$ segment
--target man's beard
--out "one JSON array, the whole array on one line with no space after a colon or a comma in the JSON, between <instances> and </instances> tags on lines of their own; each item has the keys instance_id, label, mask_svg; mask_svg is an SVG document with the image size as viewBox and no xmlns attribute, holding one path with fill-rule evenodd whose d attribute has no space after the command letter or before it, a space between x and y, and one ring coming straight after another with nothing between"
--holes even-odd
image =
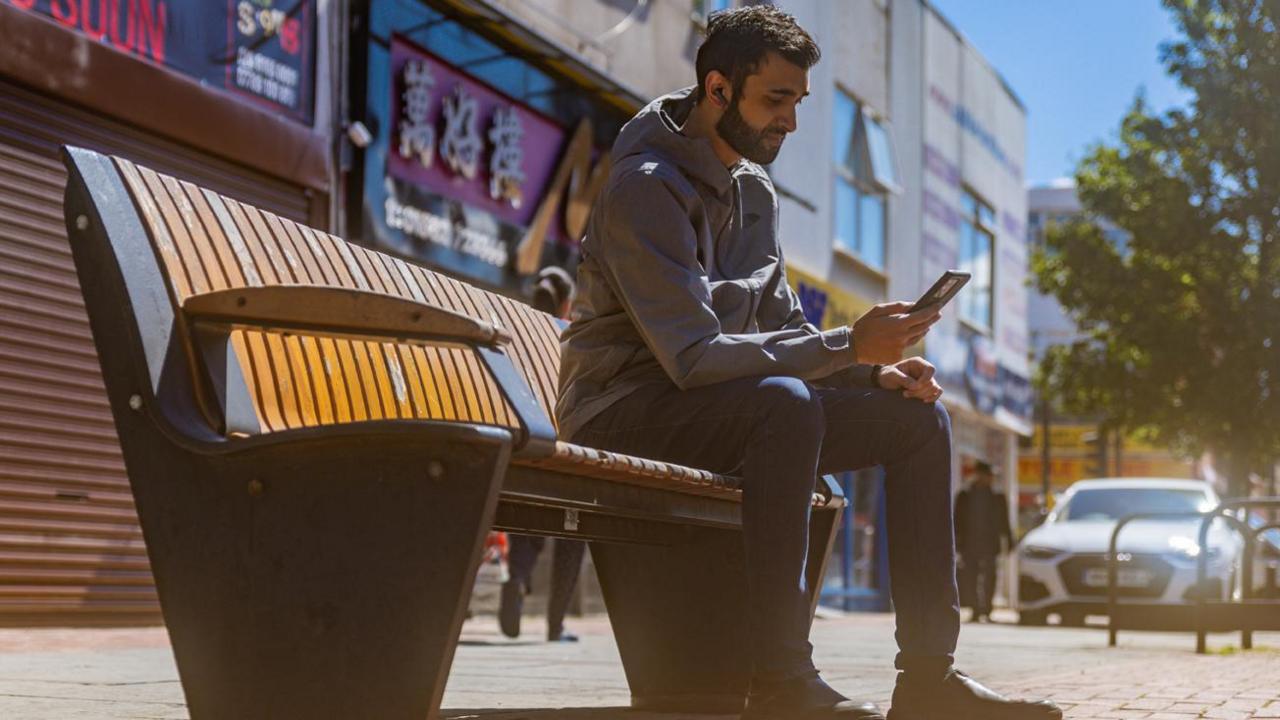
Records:
<instances>
[{"instance_id":1,"label":"man's beard","mask_svg":"<svg viewBox=\"0 0 1280 720\"><path fill-rule=\"evenodd\" d=\"M781 142L774 146L769 143L769 138L785 134L774 130L756 130L745 121L738 108L738 98L734 97L716 125L716 131L725 142L737 153L754 163L765 165L772 163L781 149Z\"/></svg>"}]
</instances>

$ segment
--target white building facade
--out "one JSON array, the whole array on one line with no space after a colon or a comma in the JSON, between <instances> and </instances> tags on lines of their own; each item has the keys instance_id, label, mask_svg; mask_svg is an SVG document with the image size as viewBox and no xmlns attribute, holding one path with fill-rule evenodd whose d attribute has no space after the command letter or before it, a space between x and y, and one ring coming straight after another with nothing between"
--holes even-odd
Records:
<instances>
[{"instance_id":1,"label":"white building facade","mask_svg":"<svg viewBox=\"0 0 1280 720\"><path fill-rule=\"evenodd\" d=\"M914 299L947 268L971 271L974 279L950 307L924 343L923 354L939 368L956 427L958 474L964 462L984 460L1000 467L1012 488L1015 476L1017 436L1030 433L1031 411L1028 361L1026 207L1023 173L1026 139L1025 109L1000 76L946 20L922 0L857 0L835 3L818 0L785 0L777 4L795 15L822 46L825 58L810 74L812 96L800 107L799 129L771 169L781 195L781 231L789 267L802 285L809 277L856 308L887 300Z\"/></svg>"},{"instance_id":2,"label":"white building facade","mask_svg":"<svg viewBox=\"0 0 1280 720\"><path fill-rule=\"evenodd\" d=\"M915 299L946 269L968 270L974 277L918 350L937 366L953 421L955 441L954 486L978 460L998 466L1008 497L1017 499L1018 438L1031 432L1026 225L1027 211L1023 172L1026 143L1026 110L999 74L964 37L924 0L778 0L818 40L824 60L810 72L811 95L799 109L799 128L770 170L780 194L780 227L790 275L812 320L826 327L849 323L874 302ZM881 524L874 473L853 478L855 536L873 535ZM876 541L859 548L857 538L851 547L858 583L874 582Z\"/></svg>"},{"instance_id":3,"label":"white building facade","mask_svg":"<svg viewBox=\"0 0 1280 720\"><path fill-rule=\"evenodd\" d=\"M938 365L953 418L956 443L953 484L958 488L965 469L980 459L999 467L1011 498L1016 496L1017 436L1030 430L1026 314L1026 199L1021 171L1025 150L1025 110L997 73L925 0L775 0L775 4L794 15L822 47L823 59L810 73L811 93L798 110L799 128L769 169L779 193L780 224L789 275L812 321L827 328L850 323L876 302L916 298L944 269L959 268L974 273L974 285L953 303L922 346L914 349ZM709 12L744 4L744 0L653 0L633 3L571 0L489 0L493 4L645 99L691 83L702 21ZM886 608L883 480L878 470L842 476L852 504L827 597L849 608Z\"/></svg>"}]
</instances>

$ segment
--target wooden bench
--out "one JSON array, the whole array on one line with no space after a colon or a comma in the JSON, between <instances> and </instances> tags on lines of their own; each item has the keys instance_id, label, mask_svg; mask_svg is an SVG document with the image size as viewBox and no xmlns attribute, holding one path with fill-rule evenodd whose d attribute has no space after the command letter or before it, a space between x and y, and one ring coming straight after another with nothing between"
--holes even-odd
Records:
<instances>
[{"instance_id":1,"label":"wooden bench","mask_svg":"<svg viewBox=\"0 0 1280 720\"><path fill-rule=\"evenodd\" d=\"M740 711L749 673L739 478L557 442L553 422L561 323L525 305L117 158L69 147L65 213L72 248L165 619L192 718L421 718L436 717L485 537L489 528L588 539L636 708L694 711ZM815 605L843 502L836 484L825 478L814 505L808 578Z\"/></svg>"}]
</instances>

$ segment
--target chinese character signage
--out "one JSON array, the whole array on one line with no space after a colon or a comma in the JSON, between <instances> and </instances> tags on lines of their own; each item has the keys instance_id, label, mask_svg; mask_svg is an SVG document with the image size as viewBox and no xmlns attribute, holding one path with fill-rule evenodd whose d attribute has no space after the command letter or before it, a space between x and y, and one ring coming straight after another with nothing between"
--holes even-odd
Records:
<instances>
[{"instance_id":1,"label":"chinese character signage","mask_svg":"<svg viewBox=\"0 0 1280 720\"><path fill-rule=\"evenodd\" d=\"M300 121L311 121L314 79L315 0L0 0L17 8L49 17L64 27L122 52L178 71Z\"/></svg>"},{"instance_id":2,"label":"chinese character signage","mask_svg":"<svg viewBox=\"0 0 1280 720\"><path fill-rule=\"evenodd\" d=\"M515 287L523 278L547 263L570 264L586 220L582 211L609 166L604 158L592 165L591 126L589 120L570 132L552 120L402 38L393 35L390 50L386 106L373 109L389 132L377 148L369 148L371 173L385 159L380 178L366 177L366 234L391 250L493 285Z\"/></svg>"}]
</instances>

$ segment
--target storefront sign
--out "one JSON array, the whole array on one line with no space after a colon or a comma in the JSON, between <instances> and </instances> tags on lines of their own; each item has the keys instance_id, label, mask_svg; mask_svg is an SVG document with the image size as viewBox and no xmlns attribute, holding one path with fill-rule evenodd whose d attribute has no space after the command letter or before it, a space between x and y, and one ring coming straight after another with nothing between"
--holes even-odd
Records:
<instances>
[{"instance_id":1,"label":"storefront sign","mask_svg":"<svg viewBox=\"0 0 1280 720\"><path fill-rule=\"evenodd\" d=\"M841 290L802 271L790 266L786 270L789 281L799 297L806 319L814 325L823 330L844 326L850 326L874 304L854 294Z\"/></svg>"},{"instance_id":2,"label":"storefront sign","mask_svg":"<svg viewBox=\"0 0 1280 720\"><path fill-rule=\"evenodd\" d=\"M1108 474L1114 471L1115 476L1137 478L1146 477L1179 478L1191 479L1195 477L1194 466L1191 462L1179 460L1168 454L1154 455L1126 455L1121 459L1122 468L1111 468ZM1063 455L1056 451L1050 461L1049 472L1051 486L1056 489L1062 489L1074 482L1094 477L1089 470L1096 470L1096 458L1080 455ZM1018 480L1021 485L1038 488L1043 481L1043 460L1037 447L1020 455L1018 462Z\"/></svg>"},{"instance_id":3,"label":"storefront sign","mask_svg":"<svg viewBox=\"0 0 1280 720\"><path fill-rule=\"evenodd\" d=\"M314 0L0 0L18 8L50 17L65 28L111 46L117 50L165 66L253 101L306 123L311 120L314 79L313 52L315 31Z\"/></svg>"},{"instance_id":4,"label":"storefront sign","mask_svg":"<svg viewBox=\"0 0 1280 720\"><path fill-rule=\"evenodd\" d=\"M395 250L494 285L513 285L551 261L556 249L575 248L584 231L590 204L608 174L607 155L593 165L592 124L585 116L571 135L550 119L400 37L393 37L390 50L389 116L392 134L386 155L382 225L387 231L381 238Z\"/></svg>"},{"instance_id":5,"label":"storefront sign","mask_svg":"<svg viewBox=\"0 0 1280 720\"><path fill-rule=\"evenodd\" d=\"M1032 430L1031 426L1033 394L1029 379L1000 362L992 342L988 337L962 325L959 337L934 328L926 342L926 356L938 369L938 380L950 391L963 391L966 403L978 412L991 416L1003 425L1021 434L1029 434Z\"/></svg>"}]
</instances>

